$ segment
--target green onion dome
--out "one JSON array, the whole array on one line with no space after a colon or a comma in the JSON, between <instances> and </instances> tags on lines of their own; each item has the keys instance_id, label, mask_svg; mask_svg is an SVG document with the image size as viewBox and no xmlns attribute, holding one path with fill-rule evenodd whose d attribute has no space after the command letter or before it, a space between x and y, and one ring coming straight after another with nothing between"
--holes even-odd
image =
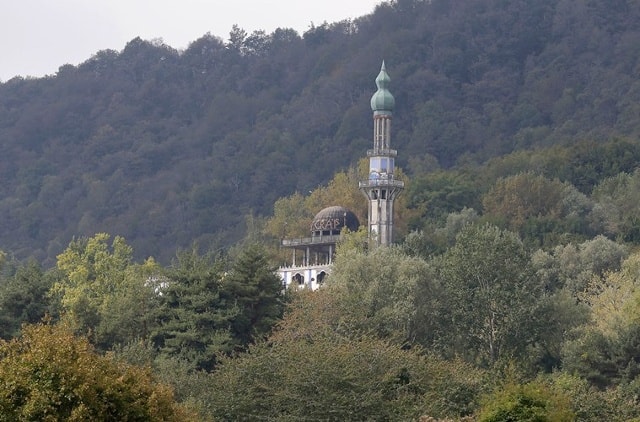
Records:
<instances>
[{"instance_id":1,"label":"green onion dome","mask_svg":"<svg viewBox=\"0 0 640 422\"><path fill-rule=\"evenodd\" d=\"M386 71L384 60L380 71L376 79L376 84L378 89L373 95L371 99L371 108L374 114L392 114L395 104L395 100L392 94L387 89L391 79Z\"/></svg>"}]
</instances>

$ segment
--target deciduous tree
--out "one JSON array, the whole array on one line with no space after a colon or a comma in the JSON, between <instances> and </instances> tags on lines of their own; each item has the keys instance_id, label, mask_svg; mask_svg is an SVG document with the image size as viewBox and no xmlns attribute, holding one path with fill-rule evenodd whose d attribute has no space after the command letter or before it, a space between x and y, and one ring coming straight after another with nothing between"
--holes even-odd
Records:
<instances>
[{"instance_id":1,"label":"deciduous tree","mask_svg":"<svg viewBox=\"0 0 640 422\"><path fill-rule=\"evenodd\" d=\"M276 418L280 420L411 420L427 414L437 417L459 417L473 412L482 378L482 372L459 361L448 362L425 355L417 348L404 351L400 345L367 335L346 337L341 322L341 310L333 305L335 296L320 292L302 292L296 296L286 317L268 341L250 346L249 352L234 358L225 358L219 368L212 376L213 382L210 386L211 409L214 417L226 420L265 418Z\"/></svg>"},{"instance_id":2,"label":"deciduous tree","mask_svg":"<svg viewBox=\"0 0 640 422\"><path fill-rule=\"evenodd\" d=\"M85 338L75 337L69 329L60 325L39 324L25 327L20 338L9 341L0 341L0 420L46 421L50 420L89 421L183 421L196 420L195 416L176 403L169 387L156 383L148 370L119 363L106 356L98 356Z\"/></svg>"},{"instance_id":3,"label":"deciduous tree","mask_svg":"<svg viewBox=\"0 0 640 422\"><path fill-rule=\"evenodd\" d=\"M640 329L638 323L640 319L640 282L638 275L640 268L640 257L637 253L630 256L624 263L620 271L608 273L601 277L593 277L588 287L579 297L590 306L591 320L574 331L564 346L564 366L566 370L585 378L598 387L604 387L626 383L635 383L640 375Z\"/></svg>"},{"instance_id":4,"label":"deciduous tree","mask_svg":"<svg viewBox=\"0 0 640 422\"><path fill-rule=\"evenodd\" d=\"M449 324L439 326L440 343L451 348L450 352L461 355L481 365L490 365L502 358L521 356L529 345L535 341L538 328L532 323L537 320L538 301L543 292L541 286L534 277L529 265L529 256L517 234L486 224L466 226L456 239L456 244L435 262L437 277L444 288Z\"/></svg>"},{"instance_id":5,"label":"deciduous tree","mask_svg":"<svg viewBox=\"0 0 640 422\"><path fill-rule=\"evenodd\" d=\"M416 302L425 299L417 297L418 285L430 283L432 275L425 261L421 258L405 255L399 247L388 247L386 248L376 248L368 252L355 249L340 248L332 272L329 277L326 288L335 298L334 304L342 310L341 322L353 333L369 333L384 338L393 338L399 342L412 341L416 331Z\"/></svg>"},{"instance_id":6,"label":"deciduous tree","mask_svg":"<svg viewBox=\"0 0 640 422\"><path fill-rule=\"evenodd\" d=\"M141 264L135 264L132 259L133 250L122 237L116 236L109 246L110 234L100 233L93 237L73 240L64 252L58 256L57 268L63 274L53 285L52 294L60 298L61 310L79 332L92 333L92 340L103 349L108 349L116 343L125 343L137 338L142 338L149 334L151 309L155 304L154 286L150 282L161 270L152 258Z\"/></svg>"},{"instance_id":7,"label":"deciduous tree","mask_svg":"<svg viewBox=\"0 0 640 422\"><path fill-rule=\"evenodd\" d=\"M537 421L570 422L575 420L575 415L572 410L569 398L564 394L539 381L534 381L523 385L517 384L507 385L486 398L478 417L478 421L482 422Z\"/></svg>"}]
</instances>

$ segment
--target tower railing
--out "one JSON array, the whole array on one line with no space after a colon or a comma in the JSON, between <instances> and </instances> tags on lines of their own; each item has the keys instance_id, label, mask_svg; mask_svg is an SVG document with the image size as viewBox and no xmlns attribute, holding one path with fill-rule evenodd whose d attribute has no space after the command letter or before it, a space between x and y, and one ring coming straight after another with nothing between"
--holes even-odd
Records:
<instances>
[{"instance_id":1,"label":"tower railing","mask_svg":"<svg viewBox=\"0 0 640 422\"><path fill-rule=\"evenodd\" d=\"M368 150L367 151L367 157L378 156L389 156L396 157L397 155L397 150L391 149L370 149Z\"/></svg>"},{"instance_id":2,"label":"tower railing","mask_svg":"<svg viewBox=\"0 0 640 422\"><path fill-rule=\"evenodd\" d=\"M315 244L324 244L335 243L340 240L341 234L335 235L324 235L308 237L291 239L282 239L282 246L290 246L288 247L297 246L301 246Z\"/></svg>"},{"instance_id":3,"label":"tower railing","mask_svg":"<svg viewBox=\"0 0 640 422\"><path fill-rule=\"evenodd\" d=\"M404 181L388 178L381 178L379 179L372 179L364 181L359 181L359 188L380 187L389 187L404 188Z\"/></svg>"}]
</instances>

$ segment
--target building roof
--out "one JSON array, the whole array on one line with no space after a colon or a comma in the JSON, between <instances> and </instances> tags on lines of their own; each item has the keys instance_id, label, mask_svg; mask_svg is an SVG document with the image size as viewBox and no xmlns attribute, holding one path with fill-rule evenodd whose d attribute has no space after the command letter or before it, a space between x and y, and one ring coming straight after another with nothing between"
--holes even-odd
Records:
<instances>
[{"instance_id":1,"label":"building roof","mask_svg":"<svg viewBox=\"0 0 640 422\"><path fill-rule=\"evenodd\" d=\"M340 234L341 230L345 227L352 231L357 231L360 224L355 214L346 208L341 206L332 206L324 209L317 213L311 224L311 232L314 234Z\"/></svg>"}]
</instances>

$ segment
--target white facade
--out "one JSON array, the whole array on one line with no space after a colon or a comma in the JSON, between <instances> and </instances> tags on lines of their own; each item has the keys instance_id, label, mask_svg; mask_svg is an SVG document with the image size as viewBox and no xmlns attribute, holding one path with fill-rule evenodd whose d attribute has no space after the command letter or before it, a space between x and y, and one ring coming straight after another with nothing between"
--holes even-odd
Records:
<instances>
[{"instance_id":1,"label":"white facade","mask_svg":"<svg viewBox=\"0 0 640 422\"><path fill-rule=\"evenodd\" d=\"M286 267L287 266L278 268L278 273L283 281L284 288L305 288L315 290L322 286L331 270L331 264L326 264L324 265L313 265L305 266L305 265Z\"/></svg>"}]
</instances>

